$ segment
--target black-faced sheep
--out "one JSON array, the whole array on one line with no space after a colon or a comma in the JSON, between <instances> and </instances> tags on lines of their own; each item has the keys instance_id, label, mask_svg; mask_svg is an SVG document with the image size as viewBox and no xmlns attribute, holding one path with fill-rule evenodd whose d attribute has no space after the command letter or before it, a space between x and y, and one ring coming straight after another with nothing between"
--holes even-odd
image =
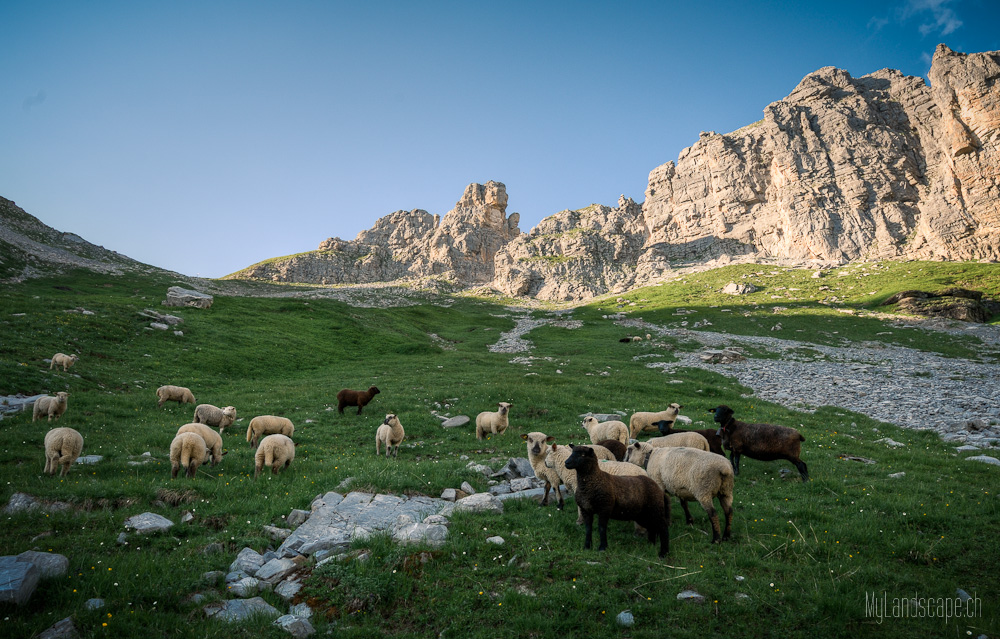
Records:
<instances>
[{"instance_id":1,"label":"black-faced sheep","mask_svg":"<svg viewBox=\"0 0 1000 639\"><path fill-rule=\"evenodd\" d=\"M596 444L603 440L610 439L620 441L624 446L629 438L629 431L627 426L623 422L615 420L600 422L593 415L589 415L582 421L582 427L587 431L592 443Z\"/></svg>"},{"instance_id":2,"label":"black-faced sheep","mask_svg":"<svg viewBox=\"0 0 1000 639\"><path fill-rule=\"evenodd\" d=\"M214 426L219 428L219 433L224 432L224 429L234 423L237 413L235 407L229 406L221 409L213 405L207 404L198 404L195 410L192 422L205 424L209 426Z\"/></svg>"},{"instance_id":3,"label":"black-faced sheep","mask_svg":"<svg viewBox=\"0 0 1000 639\"><path fill-rule=\"evenodd\" d=\"M282 468L287 468L294 459L295 455L295 444L289 437L279 434L272 434L263 438L255 454L255 470L254 479L258 477L264 466L270 467L273 475L277 475Z\"/></svg>"},{"instance_id":4,"label":"black-faced sheep","mask_svg":"<svg viewBox=\"0 0 1000 639\"><path fill-rule=\"evenodd\" d=\"M370 386L367 390L361 391L358 390L344 389L338 392L337 396L338 404L338 412L342 415L346 406L358 406L357 414L361 414L363 407L367 405L377 393L381 391L375 386Z\"/></svg>"},{"instance_id":5,"label":"black-faced sheep","mask_svg":"<svg viewBox=\"0 0 1000 639\"><path fill-rule=\"evenodd\" d=\"M684 447L653 448L644 442L635 442L630 446L627 458L629 462L645 468L650 478L656 482L666 494L675 496L680 500L687 524L694 524L687 503L690 499L698 501L708 515L713 529L712 543L720 542L720 527L718 515L712 502L717 496L725 518L725 529L721 536L722 541L730 538L734 481L733 469L726 459L710 452Z\"/></svg>"},{"instance_id":6,"label":"black-faced sheep","mask_svg":"<svg viewBox=\"0 0 1000 639\"><path fill-rule=\"evenodd\" d=\"M751 424L735 420L733 410L724 404L710 411L715 413L714 422L721 424L717 432L726 448L731 451L731 461L734 472L738 476L741 455L762 461L784 459L793 463L799 471L803 481L809 481L807 466L800 458L801 450L801 442L806 439L794 428L762 423Z\"/></svg>"},{"instance_id":7,"label":"black-faced sheep","mask_svg":"<svg viewBox=\"0 0 1000 639\"><path fill-rule=\"evenodd\" d=\"M174 401L178 403L189 403L194 404L197 402L189 388L172 385L165 385L160 387L155 391L158 398L158 407L161 407L167 401Z\"/></svg>"},{"instance_id":8,"label":"black-faced sheep","mask_svg":"<svg viewBox=\"0 0 1000 639\"><path fill-rule=\"evenodd\" d=\"M722 439L717 433L717 429L692 429L690 430L673 428L674 422L670 420L662 420L656 423L656 424L662 436L667 436L676 434L693 432L702 435L708 442L710 452L720 455L725 456L722 446Z\"/></svg>"},{"instance_id":9,"label":"black-faced sheep","mask_svg":"<svg viewBox=\"0 0 1000 639\"><path fill-rule=\"evenodd\" d=\"M498 411L485 411L478 414L476 418L476 434L477 440L485 439L487 435L491 434L502 435L509 426L508 416L511 403L505 402L498 402Z\"/></svg>"},{"instance_id":10,"label":"black-faced sheep","mask_svg":"<svg viewBox=\"0 0 1000 639\"><path fill-rule=\"evenodd\" d=\"M656 412L636 412L630 418L629 426L630 438L635 439L639 433L646 431L657 432L656 422L663 420L675 421L682 406L676 403L672 403L667 409Z\"/></svg>"},{"instance_id":11,"label":"black-faced sheep","mask_svg":"<svg viewBox=\"0 0 1000 639\"><path fill-rule=\"evenodd\" d=\"M271 434L280 434L290 438L293 436L295 428L292 422L288 418L271 415L263 415L252 418L248 426L246 436L246 440L251 443L252 448L256 448L262 437Z\"/></svg>"},{"instance_id":12,"label":"black-faced sheep","mask_svg":"<svg viewBox=\"0 0 1000 639\"><path fill-rule=\"evenodd\" d=\"M576 502L583 516L586 532L584 548L590 549L592 541L593 518L597 514L600 539L599 551L607 549L607 524L609 519L632 521L646 529L649 542L655 544L656 536L660 536L659 558L669 553L669 501L662 489L650 477L638 476L614 476L602 470L593 449L583 446L574 446L571 455L566 461L566 467L576 471L578 484L576 494Z\"/></svg>"},{"instance_id":13,"label":"black-faced sheep","mask_svg":"<svg viewBox=\"0 0 1000 639\"><path fill-rule=\"evenodd\" d=\"M68 405L68 392L60 391L54 396L46 396L38 398L34 403L33 407L32 422L46 415L48 421L52 421L54 416L57 421L66 410Z\"/></svg>"},{"instance_id":14,"label":"black-faced sheep","mask_svg":"<svg viewBox=\"0 0 1000 639\"><path fill-rule=\"evenodd\" d=\"M559 479L566 487L569 494L575 494L578 487L577 476L575 471L566 467L565 462L572 453L572 445L560 445L552 443L544 462L547 468L555 471ZM636 467L627 463L616 461L612 452L601 445L590 444L584 446L592 449L601 466L603 471L613 475L628 475L645 474L635 472ZM577 524L584 523L582 511L578 508ZM558 509L563 507L561 502Z\"/></svg>"},{"instance_id":15,"label":"black-faced sheep","mask_svg":"<svg viewBox=\"0 0 1000 639\"><path fill-rule=\"evenodd\" d=\"M44 473L52 475L61 466L60 476L65 476L74 462L80 455L83 449L84 441L80 433L72 428L62 427L50 430L44 437L45 462Z\"/></svg>"},{"instance_id":16,"label":"black-faced sheep","mask_svg":"<svg viewBox=\"0 0 1000 639\"><path fill-rule=\"evenodd\" d=\"M77 362L79 358L76 354L68 355L61 353L56 353L52 358L50 364L50 370L58 366L62 366L64 373L70 367Z\"/></svg>"},{"instance_id":17,"label":"black-faced sheep","mask_svg":"<svg viewBox=\"0 0 1000 639\"><path fill-rule=\"evenodd\" d=\"M210 461L210 453L204 439L196 433L186 432L175 436L170 446L171 478L176 479L180 467L184 467L186 471L185 475L189 478L194 478L199 466Z\"/></svg>"},{"instance_id":18,"label":"black-faced sheep","mask_svg":"<svg viewBox=\"0 0 1000 639\"><path fill-rule=\"evenodd\" d=\"M213 467L220 462L227 451L223 451L223 444L221 435L205 424L199 423L190 423L180 427L177 432L178 435L184 433L194 433L201 436L209 450L211 455L211 463Z\"/></svg>"},{"instance_id":19,"label":"black-faced sheep","mask_svg":"<svg viewBox=\"0 0 1000 639\"><path fill-rule=\"evenodd\" d=\"M380 444L385 444L385 455L388 460L390 450L394 448L393 457L398 457L398 449L405 436L404 429L395 414L387 414L382 424L378 427L375 438L376 454L378 455L380 451Z\"/></svg>"}]
</instances>

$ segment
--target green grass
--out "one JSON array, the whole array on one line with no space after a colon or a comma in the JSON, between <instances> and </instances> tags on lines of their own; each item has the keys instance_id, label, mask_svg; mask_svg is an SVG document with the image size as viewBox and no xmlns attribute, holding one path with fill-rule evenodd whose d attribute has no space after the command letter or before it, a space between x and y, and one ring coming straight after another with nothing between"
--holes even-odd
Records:
<instances>
[{"instance_id":1,"label":"green grass","mask_svg":"<svg viewBox=\"0 0 1000 639\"><path fill-rule=\"evenodd\" d=\"M973 337L953 338L887 324L876 305L897 290L964 285L997 295L1000 271L995 266L904 263L841 268L818 280L806 271L757 266L728 267L624 295L636 307L606 299L572 311L583 328L535 328L531 365L509 363L514 356L487 351L513 323L509 310L489 300L458 296L448 308L431 303L392 309L353 308L336 300L217 297L211 310L177 309L184 335L149 330L139 311L159 306L171 281L152 277L110 277L81 272L0 289L0 394L70 391L69 409L59 424L78 429L86 439L84 454L104 455L100 465L75 465L66 478L43 476L42 439L49 426L22 414L0 421L0 502L17 492L72 504L69 512L4 514L3 555L33 549L63 553L71 560L68 577L42 582L27 606L3 609L3 636L29 637L71 614L82 636L184 636L229 637L281 637L283 632L265 623L238 627L207 619L187 597L196 591L223 598L221 584L200 584L202 572L226 569L240 549L276 547L260 530L351 477L350 489L435 496L466 481L485 491L488 482L465 467L471 461L498 466L525 452L518 434L542 430L561 442L582 441L579 413L654 410L676 400L695 421L709 425L708 407L727 402L747 421L769 421L797 427L806 435L803 451L813 482L783 479L778 470L791 464L745 460L736 488L734 542L712 547L705 514L694 505L695 527L684 526L675 500L670 557L657 561L656 550L619 521L610 526L608 552L585 551L571 500L564 512L527 502L506 502L504 516L456 515L444 548L397 547L381 535L357 545L368 561L331 562L312 573L302 597L315 607L314 626L348 637L542 637L566 635L602 637L729 636L961 636L997 633L998 620L996 467L966 462L931 433L905 431L832 406L807 415L759 400L734 380L700 368L672 372L674 384L633 356L691 348L681 342L618 344L626 330L601 316L617 311L663 325L709 319L707 330L788 337L817 345L877 340L967 358L984 351ZM199 402L236 406L241 420L223 435L228 454L218 467L202 467L197 478L171 480L167 451L174 432L194 414L192 405L156 407L155 388L166 383L190 386ZM282 414L296 423L297 457L287 472L253 481L252 452L243 437L250 416ZM876 619L866 616L865 595L952 597L958 587L981 599L983 615L972 619ZM474 416L501 401L514 402L508 434L478 443L471 429L441 429L431 410ZM164 534L118 545L125 518L148 510L176 520L187 510L195 519ZM374 456L374 430L388 411L397 413L408 434L397 461ZM382 391L360 416L335 411L337 390L376 384ZM43 360L58 351L80 353L81 360L67 373L49 370ZM718 293L728 281L752 281L763 290L738 298ZM704 606L681 604L675 595L690 587L708 598ZM637 621L629 630L616 626L615 615L628 608ZM106 599L106 608L87 612L82 604L92 596ZM896 450L874 442L885 435L908 445ZM873 458L875 466L843 460L843 454ZM454 350L438 348L429 333L445 339ZM485 542L493 534L506 538L502 548ZM223 554L203 553L213 543L223 544ZM287 606L271 593L263 595L282 610ZM154 461L131 466L147 451ZM81 306L95 315L65 312Z\"/></svg>"}]
</instances>

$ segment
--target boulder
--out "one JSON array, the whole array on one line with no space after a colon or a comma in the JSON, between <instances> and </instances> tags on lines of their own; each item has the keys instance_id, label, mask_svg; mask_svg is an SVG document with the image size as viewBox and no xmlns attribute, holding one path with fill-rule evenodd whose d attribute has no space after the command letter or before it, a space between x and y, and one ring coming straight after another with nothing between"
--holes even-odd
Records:
<instances>
[{"instance_id":1,"label":"boulder","mask_svg":"<svg viewBox=\"0 0 1000 639\"><path fill-rule=\"evenodd\" d=\"M140 534L148 534L166 531L175 524L172 521L156 513L148 512L126 519L124 524L126 529L130 529L134 532Z\"/></svg>"},{"instance_id":2,"label":"boulder","mask_svg":"<svg viewBox=\"0 0 1000 639\"><path fill-rule=\"evenodd\" d=\"M214 298L210 295L187 289L176 286L171 286L167 292L167 298L161 304L170 307L190 307L206 309L211 307Z\"/></svg>"},{"instance_id":3,"label":"boulder","mask_svg":"<svg viewBox=\"0 0 1000 639\"><path fill-rule=\"evenodd\" d=\"M0 603L12 603L20 606L25 604L34 592L41 577L41 572L35 565L28 561L20 561L14 556L2 556L0 560Z\"/></svg>"}]
</instances>

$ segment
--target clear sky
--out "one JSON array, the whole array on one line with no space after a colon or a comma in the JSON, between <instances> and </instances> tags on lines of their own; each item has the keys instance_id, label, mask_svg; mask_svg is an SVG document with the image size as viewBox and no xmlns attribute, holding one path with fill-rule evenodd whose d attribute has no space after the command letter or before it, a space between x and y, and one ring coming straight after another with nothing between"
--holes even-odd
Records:
<instances>
[{"instance_id":1,"label":"clear sky","mask_svg":"<svg viewBox=\"0 0 1000 639\"><path fill-rule=\"evenodd\" d=\"M144 262L192 275L215 278L271 257L312 250L328 236L350 239L390 212L420 208L443 215L453 207L468 183L495 180L507 184L509 212L520 212L523 232L558 210L616 203L620 193L642 202L649 172L698 140L699 131L729 132L759 119L765 106L786 96L805 75L823 66L837 66L857 77L887 67L925 77L938 42L965 53L1000 50L1000 0L908 0L628 2L380 1L93 1L1 0L0 5L0 192L45 223Z\"/></svg>"}]
</instances>

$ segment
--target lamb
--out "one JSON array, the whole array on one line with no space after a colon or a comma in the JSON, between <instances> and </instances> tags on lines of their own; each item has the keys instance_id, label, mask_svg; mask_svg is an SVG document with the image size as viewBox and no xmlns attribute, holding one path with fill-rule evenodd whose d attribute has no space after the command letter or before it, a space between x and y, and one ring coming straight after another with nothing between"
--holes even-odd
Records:
<instances>
[{"instance_id":1,"label":"lamb","mask_svg":"<svg viewBox=\"0 0 1000 639\"><path fill-rule=\"evenodd\" d=\"M734 419L732 409L724 404L710 411L715 413L714 422L721 424L717 432L726 448L731 451L731 461L734 472L738 476L740 456L745 455L753 459L768 461L784 459L793 463L799 471L803 481L809 481L807 466L800 458L801 444L805 439L796 429L782 426L763 423L748 424Z\"/></svg>"},{"instance_id":2,"label":"lamb","mask_svg":"<svg viewBox=\"0 0 1000 639\"><path fill-rule=\"evenodd\" d=\"M376 386L371 386L365 391L361 391L346 389L339 391L337 395L338 403L338 410L340 414L343 414L345 406L358 406L357 414L361 414L363 407L369 403L376 394L381 392Z\"/></svg>"},{"instance_id":3,"label":"lamb","mask_svg":"<svg viewBox=\"0 0 1000 639\"><path fill-rule=\"evenodd\" d=\"M64 477L68 472L70 467L82 452L84 441L80 433L72 428L58 427L47 432L44 439L45 461L44 473L54 475L58 467L63 467L59 476Z\"/></svg>"},{"instance_id":4,"label":"lamb","mask_svg":"<svg viewBox=\"0 0 1000 639\"><path fill-rule=\"evenodd\" d=\"M626 451L626 445L617 440L606 439L598 442L596 445L607 449L614 457L615 461L623 461Z\"/></svg>"},{"instance_id":5,"label":"lamb","mask_svg":"<svg viewBox=\"0 0 1000 639\"><path fill-rule=\"evenodd\" d=\"M520 435L526 443L528 459L537 477L545 482L543 496L539 506L547 506L550 488L553 488L557 499L557 509L562 510L564 506L564 500L560 489L561 479L555 468L547 466L546 461L550 449L548 445L552 443L555 438L540 432L533 432Z\"/></svg>"},{"instance_id":6,"label":"lamb","mask_svg":"<svg viewBox=\"0 0 1000 639\"><path fill-rule=\"evenodd\" d=\"M179 403L189 403L194 404L197 402L189 388L172 385L165 385L160 387L155 391L158 398L158 407L161 407L167 401L175 401Z\"/></svg>"},{"instance_id":7,"label":"lamb","mask_svg":"<svg viewBox=\"0 0 1000 639\"><path fill-rule=\"evenodd\" d=\"M223 444L221 435L205 424L199 423L191 423L181 426L176 433L179 434L190 432L200 435L209 449L211 454L211 465L214 466L218 464L226 453L223 450Z\"/></svg>"},{"instance_id":8,"label":"lamb","mask_svg":"<svg viewBox=\"0 0 1000 639\"><path fill-rule=\"evenodd\" d=\"M258 477L263 467L267 466L271 468L272 474L277 475L282 468L287 468L294 459L295 455L295 443L285 435L279 434L271 434L263 438L255 454L255 470L254 479Z\"/></svg>"},{"instance_id":9,"label":"lamb","mask_svg":"<svg viewBox=\"0 0 1000 639\"><path fill-rule=\"evenodd\" d=\"M61 353L56 353L51 359L50 366L50 370L57 366L62 366L65 373L68 368L77 362L79 358L76 354L68 355Z\"/></svg>"},{"instance_id":10,"label":"lamb","mask_svg":"<svg viewBox=\"0 0 1000 639\"><path fill-rule=\"evenodd\" d=\"M280 434L290 438L294 435L294 425L288 418L271 415L263 415L252 418L249 424L246 435L246 440L250 443L252 448L257 448L259 442L263 436L274 434Z\"/></svg>"},{"instance_id":11,"label":"lamb","mask_svg":"<svg viewBox=\"0 0 1000 639\"><path fill-rule=\"evenodd\" d=\"M696 432L690 431L685 431L671 435L652 438L643 443L648 444L654 448L669 447L687 447L705 451L711 450L705 437Z\"/></svg>"},{"instance_id":12,"label":"lamb","mask_svg":"<svg viewBox=\"0 0 1000 639\"><path fill-rule=\"evenodd\" d=\"M645 468L650 478L667 494L675 496L680 500L687 524L692 526L693 520L686 501L697 500L708 515L713 529L712 543L720 542L720 527L718 515L714 507L713 500L718 497L725 519L725 529L721 536L722 541L730 540L734 478L733 469L726 460L710 452L684 447L653 448L647 443L634 442L629 450L628 457L629 462Z\"/></svg>"},{"instance_id":13,"label":"lamb","mask_svg":"<svg viewBox=\"0 0 1000 639\"><path fill-rule=\"evenodd\" d=\"M611 420L604 422L599 422L593 415L589 415L583 420L582 427L588 432L591 442L595 444L603 440L610 439L620 441L624 446L629 438L629 431L627 426L621 421Z\"/></svg>"},{"instance_id":14,"label":"lamb","mask_svg":"<svg viewBox=\"0 0 1000 639\"><path fill-rule=\"evenodd\" d=\"M221 409L211 404L200 404L196 407L192 422L195 423L201 423L206 425L219 427L220 434L236 420L236 407L230 406Z\"/></svg>"},{"instance_id":15,"label":"lamb","mask_svg":"<svg viewBox=\"0 0 1000 639\"><path fill-rule=\"evenodd\" d=\"M505 402L498 402L498 411L485 411L478 414L476 418L476 434L477 440L485 439L487 434L495 434L499 435L503 434L508 427L508 415L511 403Z\"/></svg>"},{"instance_id":16,"label":"lamb","mask_svg":"<svg viewBox=\"0 0 1000 639\"><path fill-rule=\"evenodd\" d=\"M598 550L602 551L607 549L607 524L609 519L633 521L647 530L647 540L655 544L656 536L660 537L659 557L663 557L669 553L669 511L670 503L663 490L649 477L637 476L616 476L603 471L592 449L584 446L573 446L571 455L566 461L566 468L576 471L578 483L576 494L577 504L583 516L586 529L584 549L591 548L594 515L598 516L600 543Z\"/></svg>"},{"instance_id":17,"label":"lamb","mask_svg":"<svg viewBox=\"0 0 1000 639\"><path fill-rule=\"evenodd\" d=\"M44 396L39 398L34 402L32 420L33 422L43 416L47 416L47 421L52 421L54 416L57 421L67 409L68 399L69 392L60 391L54 396Z\"/></svg>"},{"instance_id":18,"label":"lamb","mask_svg":"<svg viewBox=\"0 0 1000 639\"><path fill-rule=\"evenodd\" d=\"M630 438L635 439L640 432L650 431L657 432L656 422L663 420L675 421L682 406L676 403L672 403L667 409L657 412L637 412L632 415L629 422Z\"/></svg>"},{"instance_id":19,"label":"lamb","mask_svg":"<svg viewBox=\"0 0 1000 639\"><path fill-rule=\"evenodd\" d=\"M404 429L395 414L387 414L383 423L378 427L375 440L376 450L377 456L380 452L380 444L384 443L386 452L385 453L386 458L388 459L391 447L395 447L393 458L398 457L398 449L405 436Z\"/></svg>"},{"instance_id":20,"label":"lamb","mask_svg":"<svg viewBox=\"0 0 1000 639\"><path fill-rule=\"evenodd\" d=\"M716 429L703 429L693 430L677 429L673 428L674 422L667 420L662 420L656 423L661 435L666 436L681 433L693 432L702 435L708 442L710 452L720 455L725 456L722 446L722 439L717 433Z\"/></svg>"},{"instance_id":21,"label":"lamb","mask_svg":"<svg viewBox=\"0 0 1000 639\"><path fill-rule=\"evenodd\" d=\"M180 467L184 467L186 471L185 475L189 478L194 478L199 466L210 461L210 453L205 441L199 434L191 432L177 434L170 445L170 456L172 472L172 479L176 478Z\"/></svg>"}]
</instances>

